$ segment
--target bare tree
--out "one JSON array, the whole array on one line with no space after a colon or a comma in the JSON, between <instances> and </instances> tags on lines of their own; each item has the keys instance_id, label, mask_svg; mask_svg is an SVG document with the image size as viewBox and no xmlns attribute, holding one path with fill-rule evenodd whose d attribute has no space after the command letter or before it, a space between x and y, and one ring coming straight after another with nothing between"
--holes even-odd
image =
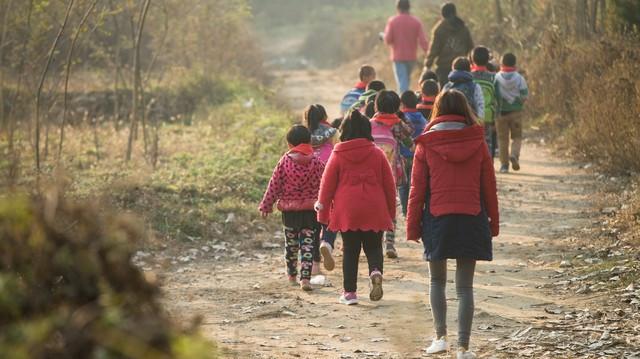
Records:
<instances>
[{"instance_id":1,"label":"bare tree","mask_svg":"<svg viewBox=\"0 0 640 359\"><path fill-rule=\"evenodd\" d=\"M9 0L4 11L4 15L2 28L2 32L0 36L0 125L5 128L6 124L4 90L5 83L4 82L4 71L3 66L4 50L6 38L7 28L9 15L12 6L13 0Z\"/></svg>"},{"instance_id":2,"label":"bare tree","mask_svg":"<svg viewBox=\"0 0 640 359\"><path fill-rule=\"evenodd\" d=\"M587 0L577 0L576 7L576 28L575 32L577 37L581 38L585 38L587 35Z\"/></svg>"},{"instance_id":3,"label":"bare tree","mask_svg":"<svg viewBox=\"0 0 640 359\"><path fill-rule=\"evenodd\" d=\"M496 20L498 24L502 23L503 21L503 13L501 5L500 0L495 0L495 8Z\"/></svg>"}]
</instances>

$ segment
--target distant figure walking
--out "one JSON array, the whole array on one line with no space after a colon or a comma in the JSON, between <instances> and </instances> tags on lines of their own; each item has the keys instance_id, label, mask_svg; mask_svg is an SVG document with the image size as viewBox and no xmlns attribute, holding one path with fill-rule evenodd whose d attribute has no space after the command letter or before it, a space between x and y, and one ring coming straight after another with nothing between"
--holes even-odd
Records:
<instances>
[{"instance_id":1,"label":"distant figure walking","mask_svg":"<svg viewBox=\"0 0 640 359\"><path fill-rule=\"evenodd\" d=\"M433 27L430 42L431 46L425 60L424 66L424 70L430 69L435 62L437 75L442 88L448 81L448 75L451 70L453 60L460 56L467 56L469 52L473 49L474 45L471 35L463 20L458 17L455 4L448 2L442 5L441 10L442 19Z\"/></svg>"},{"instance_id":2,"label":"distant figure walking","mask_svg":"<svg viewBox=\"0 0 640 359\"><path fill-rule=\"evenodd\" d=\"M389 45L395 78L398 86L398 93L402 93L409 89L411 73L417 58L417 49L419 44L425 54L428 49L428 44L424 29L419 19L409 13L410 7L410 0L397 0L396 4L397 14L389 18L384 33L384 42Z\"/></svg>"}]
</instances>

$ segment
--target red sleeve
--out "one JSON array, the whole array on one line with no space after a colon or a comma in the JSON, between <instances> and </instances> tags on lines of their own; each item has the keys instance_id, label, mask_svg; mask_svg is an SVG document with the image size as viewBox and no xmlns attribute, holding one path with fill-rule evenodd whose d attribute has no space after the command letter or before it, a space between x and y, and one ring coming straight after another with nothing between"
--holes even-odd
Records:
<instances>
[{"instance_id":1,"label":"red sleeve","mask_svg":"<svg viewBox=\"0 0 640 359\"><path fill-rule=\"evenodd\" d=\"M408 202L407 213L407 239L421 239L422 220L423 210L425 205L427 189L427 185L429 174L429 168L425 158L425 145L419 144L414 155L414 160L412 170L411 185Z\"/></svg>"},{"instance_id":2,"label":"red sleeve","mask_svg":"<svg viewBox=\"0 0 640 359\"><path fill-rule=\"evenodd\" d=\"M323 210L318 213L318 221L321 223L328 224L330 217L330 213L339 176L339 166L337 156L331 155L326 166L322 178L320 186L318 201L323 206Z\"/></svg>"},{"instance_id":3,"label":"red sleeve","mask_svg":"<svg viewBox=\"0 0 640 359\"><path fill-rule=\"evenodd\" d=\"M392 18L390 18L387 22L384 33L384 40L385 44L389 45L393 43L393 35Z\"/></svg>"},{"instance_id":4,"label":"red sleeve","mask_svg":"<svg viewBox=\"0 0 640 359\"><path fill-rule=\"evenodd\" d=\"M382 151L378 149L377 151L379 155L381 164L382 183L390 216L393 221L396 217L396 189L395 181L389 162L386 157Z\"/></svg>"},{"instance_id":5,"label":"red sleeve","mask_svg":"<svg viewBox=\"0 0 640 359\"><path fill-rule=\"evenodd\" d=\"M490 223L491 232L494 237L499 235L499 213L495 172L488 148L485 144L483 151L483 159L481 171L481 180L482 192L484 197L484 201L488 216L491 220Z\"/></svg>"},{"instance_id":6,"label":"red sleeve","mask_svg":"<svg viewBox=\"0 0 640 359\"><path fill-rule=\"evenodd\" d=\"M273 210L273 206L282 192L283 179L284 173L284 155L274 169L273 173L270 180L262 201L259 207L259 211L266 213L271 213Z\"/></svg>"},{"instance_id":7,"label":"red sleeve","mask_svg":"<svg viewBox=\"0 0 640 359\"><path fill-rule=\"evenodd\" d=\"M418 19L419 29L419 42L420 46L423 50L426 53L428 49L428 42L427 40L425 31L422 25Z\"/></svg>"}]
</instances>

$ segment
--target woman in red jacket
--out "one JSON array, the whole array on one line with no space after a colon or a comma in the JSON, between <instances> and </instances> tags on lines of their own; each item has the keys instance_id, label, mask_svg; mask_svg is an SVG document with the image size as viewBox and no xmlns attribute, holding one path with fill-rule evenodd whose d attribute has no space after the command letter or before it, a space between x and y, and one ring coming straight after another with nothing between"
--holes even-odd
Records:
<instances>
[{"instance_id":1,"label":"woman in red jacket","mask_svg":"<svg viewBox=\"0 0 640 359\"><path fill-rule=\"evenodd\" d=\"M383 232L392 228L396 213L396 199L394 178L385 154L373 144L370 120L358 111L351 111L341 126L341 143L335 146L322 178L318 202L315 207L318 212L318 221L329 225L329 230L342 233L344 249L343 260L344 292L340 299L340 304L357 304L357 283L358 261L362 247L367 257L370 276L370 299L375 302L383 297L382 282L383 263L382 244Z\"/></svg>"},{"instance_id":2,"label":"woman in red jacket","mask_svg":"<svg viewBox=\"0 0 640 359\"><path fill-rule=\"evenodd\" d=\"M457 358L476 358L475 354L469 351L469 341L474 309L473 294L473 276L477 260L492 260L492 237L499 234L499 216L495 175L491 157L485 142L483 128L477 121L463 94L456 90L446 90L439 94L433 107L431 119L423 134L415 139L416 148L413 167L407 219L407 239L418 242L422 239L425 250L424 259L429 262L430 276L430 302L436 330L436 337L426 353L439 353L447 350L446 335L446 299L445 292L447 269L447 259L456 259L456 291L459 302L458 317L458 347Z\"/></svg>"}]
</instances>

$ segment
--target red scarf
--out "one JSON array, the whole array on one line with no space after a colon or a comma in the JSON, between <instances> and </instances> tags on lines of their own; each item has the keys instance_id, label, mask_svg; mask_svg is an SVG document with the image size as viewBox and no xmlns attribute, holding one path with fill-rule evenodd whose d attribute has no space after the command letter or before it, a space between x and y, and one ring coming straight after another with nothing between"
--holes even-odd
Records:
<instances>
[{"instance_id":1,"label":"red scarf","mask_svg":"<svg viewBox=\"0 0 640 359\"><path fill-rule=\"evenodd\" d=\"M471 67L471 71L474 72L482 71L487 72L489 72L486 66L480 66L472 65Z\"/></svg>"},{"instance_id":2,"label":"red scarf","mask_svg":"<svg viewBox=\"0 0 640 359\"><path fill-rule=\"evenodd\" d=\"M401 110L405 113L413 113L417 112L417 109L413 109L407 108L403 110Z\"/></svg>"},{"instance_id":3,"label":"red scarf","mask_svg":"<svg viewBox=\"0 0 640 359\"><path fill-rule=\"evenodd\" d=\"M501 72L512 72L516 71L516 68L515 67L511 67L501 66L500 68Z\"/></svg>"},{"instance_id":4,"label":"red scarf","mask_svg":"<svg viewBox=\"0 0 640 359\"><path fill-rule=\"evenodd\" d=\"M420 109L426 109L431 110L433 108L433 104L421 104L417 105L417 108Z\"/></svg>"},{"instance_id":5,"label":"red scarf","mask_svg":"<svg viewBox=\"0 0 640 359\"><path fill-rule=\"evenodd\" d=\"M368 84L362 81L360 81L353 86L357 89L366 89L367 85Z\"/></svg>"},{"instance_id":6,"label":"red scarf","mask_svg":"<svg viewBox=\"0 0 640 359\"><path fill-rule=\"evenodd\" d=\"M385 125L390 127L400 122L401 121L399 117L395 114L391 114L377 113L373 118L373 120L377 122Z\"/></svg>"},{"instance_id":7,"label":"red scarf","mask_svg":"<svg viewBox=\"0 0 640 359\"><path fill-rule=\"evenodd\" d=\"M311 155L314 153L313 149L311 145L307 143L303 143L298 145L294 147L290 144L288 144L291 151L294 151L302 153L306 155Z\"/></svg>"},{"instance_id":8,"label":"red scarf","mask_svg":"<svg viewBox=\"0 0 640 359\"><path fill-rule=\"evenodd\" d=\"M435 96L428 96L422 95L422 101L424 104L429 103L433 104L435 101Z\"/></svg>"},{"instance_id":9,"label":"red scarf","mask_svg":"<svg viewBox=\"0 0 640 359\"><path fill-rule=\"evenodd\" d=\"M322 120L321 122L320 120L320 123L325 125L329 127L332 127L332 125L328 122L326 120Z\"/></svg>"}]
</instances>

